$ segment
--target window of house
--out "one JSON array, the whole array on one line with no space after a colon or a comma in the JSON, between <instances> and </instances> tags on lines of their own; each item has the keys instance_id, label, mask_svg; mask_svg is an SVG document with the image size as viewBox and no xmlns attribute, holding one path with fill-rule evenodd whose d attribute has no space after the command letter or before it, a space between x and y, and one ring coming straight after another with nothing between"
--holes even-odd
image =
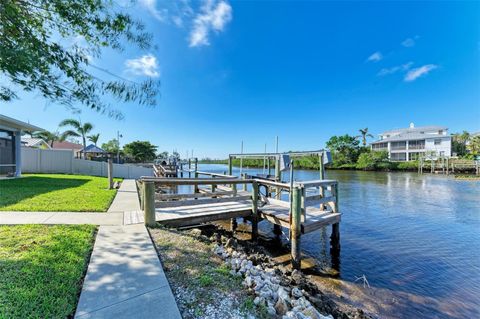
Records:
<instances>
[{"instance_id":1,"label":"window of house","mask_svg":"<svg viewBox=\"0 0 480 319\"><path fill-rule=\"evenodd\" d=\"M406 141L402 141L398 142L392 142L391 145L391 149L394 150L402 150L406 149Z\"/></svg>"},{"instance_id":2,"label":"window of house","mask_svg":"<svg viewBox=\"0 0 480 319\"><path fill-rule=\"evenodd\" d=\"M438 133L440 135L444 134L443 133L443 130L439 130Z\"/></svg>"},{"instance_id":3,"label":"window of house","mask_svg":"<svg viewBox=\"0 0 480 319\"><path fill-rule=\"evenodd\" d=\"M441 145L441 139L435 139L434 141L434 145Z\"/></svg>"},{"instance_id":4,"label":"window of house","mask_svg":"<svg viewBox=\"0 0 480 319\"><path fill-rule=\"evenodd\" d=\"M384 150L388 148L388 143L375 143L377 144L372 144L372 149L375 150Z\"/></svg>"},{"instance_id":5,"label":"window of house","mask_svg":"<svg viewBox=\"0 0 480 319\"><path fill-rule=\"evenodd\" d=\"M422 152L413 152L409 153L409 160L413 161L414 160L418 160L425 154Z\"/></svg>"},{"instance_id":6,"label":"window of house","mask_svg":"<svg viewBox=\"0 0 480 319\"><path fill-rule=\"evenodd\" d=\"M406 161L406 153L391 153L390 159L393 161Z\"/></svg>"}]
</instances>

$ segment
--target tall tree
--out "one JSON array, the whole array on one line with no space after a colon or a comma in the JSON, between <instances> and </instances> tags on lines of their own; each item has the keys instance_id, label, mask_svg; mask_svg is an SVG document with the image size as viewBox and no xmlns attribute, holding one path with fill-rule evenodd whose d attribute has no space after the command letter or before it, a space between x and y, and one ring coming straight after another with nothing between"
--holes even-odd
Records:
<instances>
[{"instance_id":1,"label":"tall tree","mask_svg":"<svg viewBox=\"0 0 480 319\"><path fill-rule=\"evenodd\" d=\"M88 136L88 140L92 142L96 147L100 136L100 135L98 132L97 134L93 134Z\"/></svg>"},{"instance_id":2,"label":"tall tree","mask_svg":"<svg viewBox=\"0 0 480 319\"><path fill-rule=\"evenodd\" d=\"M123 149L125 154L135 162L146 162L154 160L156 156L157 146L153 145L147 141L135 141L125 145Z\"/></svg>"},{"instance_id":3,"label":"tall tree","mask_svg":"<svg viewBox=\"0 0 480 319\"><path fill-rule=\"evenodd\" d=\"M470 137L469 142L467 146L468 151L474 156L476 156L480 154L480 135L478 135L476 136Z\"/></svg>"},{"instance_id":4,"label":"tall tree","mask_svg":"<svg viewBox=\"0 0 480 319\"><path fill-rule=\"evenodd\" d=\"M135 102L142 105L156 106L156 99L159 82L151 78L139 83L127 80L93 64L92 59L101 57L102 50L114 50L120 52L126 47L135 46L142 50L152 49L152 35L146 32L143 24L135 20L113 1L109 0L2 0L0 6L0 74L5 80L0 85L0 101L8 101L18 98L17 89L29 92L36 91L49 100L75 109L80 105L120 118L122 114L113 108L111 103L120 102ZM109 96L114 99L104 99Z\"/></svg>"},{"instance_id":5,"label":"tall tree","mask_svg":"<svg viewBox=\"0 0 480 319\"><path fill-rule=\"evenodd\" d=\"M107 152L107 153L116 154L119 150L119 143L117 139L112 139L107 142L102 144L101 148Z\"/></svg>"},{"instance_id":6,"label":"tall tree","mask_svg":"<svg viewBox=\"0 0 480 319\"><path fill-rule=\"evenodd\" d=\"M90 123L83 123L80 121L73 119L65 119L58 125L63 126L69 126L73 128L73 130L68 130L63 133L63 136L66 137L72 136L75 137L81 137L83 142L83 149L87 148L86 147L86 142L87 134L93 129L93 125ZM86 154L84 152L82 157L86 158Z\"/></svg>"},{"instance_id":7,"label":"tall tree","mask_svg":"<svg viewBox=\"0 0 480 319\"><path fill-rule=\"evenodd\" d=\"M359 142L356 137L346 134L341 136L332 136L326 144L327 148L331 150L333 159L333 165L340 166L346 164L356 164L360 151Z\"/></svg>"},{"instance_id":8,"label":"tall tree","mask_svg":"<svg viewBox=\"0 0 480 319\"><path fill-rule=\"evenodd\" d=\"M471 138L470 133L466 131L461 132L463 133L456 133L452 135L452 152L456 153L459 156L463 156L467 154L467 145L469 141Z\"/></svg>"},{"instance_id":9,"label":"tall tree","mask_svg":"<svg viewBox=\"0 0 480 319\"><path fill-rule=\"evenodd\" d=\"M368 133L368 128L363 128L365 129L359 129L360 135L356 136L356 138L361 138L362 142L362 145L365 147L367 144L367 137L374 138L374 136L372 134Z\"/></svg>"}]
</instances>

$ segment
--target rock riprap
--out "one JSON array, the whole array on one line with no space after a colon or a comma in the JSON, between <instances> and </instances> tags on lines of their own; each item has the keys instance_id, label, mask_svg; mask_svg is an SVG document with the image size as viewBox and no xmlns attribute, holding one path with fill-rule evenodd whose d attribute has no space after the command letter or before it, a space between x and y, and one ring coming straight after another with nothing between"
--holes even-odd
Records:
<instances>
[{"instance_id":1,"label":"rock riprap","mask_svg":"<svg viewBox=\"0 0 480 319\"><path fill-rule=\"evenodd\" d=\"M322 315L305 297L305 293L298 287L289 287L281 284L282 280L273 268L263 268L259 265L254 265L247 254L234 250L235 244L231 239L226 248L221 245L216 245L213 250L215 254L221 257L224 261L231 269L230 273L235 276L243 276L243 285L251 292L255 295L254 304L260 307L266 307L267 313L273 317L279 317L283 319L333 319L333 315ZM296 271L291 275L297 279L301 278L301 273Z\"/></svg>"}]
</instances>

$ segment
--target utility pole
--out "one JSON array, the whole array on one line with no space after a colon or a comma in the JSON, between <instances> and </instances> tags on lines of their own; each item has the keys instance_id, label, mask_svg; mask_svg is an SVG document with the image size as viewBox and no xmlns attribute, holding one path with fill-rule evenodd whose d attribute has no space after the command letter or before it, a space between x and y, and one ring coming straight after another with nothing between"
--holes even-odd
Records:
<instances>
[{"instance_id":1,"label":"utility pole","mask_svg":"<svg viewBox=\"0 0 480 319\"><path fill-rule=\"evenodd\" d=\"M117 132L117 142L118 146L117 153L117 164L120 164L120 137L123 137L123 135L119 133L118 129Z\"/></svg>"}]
</instances>

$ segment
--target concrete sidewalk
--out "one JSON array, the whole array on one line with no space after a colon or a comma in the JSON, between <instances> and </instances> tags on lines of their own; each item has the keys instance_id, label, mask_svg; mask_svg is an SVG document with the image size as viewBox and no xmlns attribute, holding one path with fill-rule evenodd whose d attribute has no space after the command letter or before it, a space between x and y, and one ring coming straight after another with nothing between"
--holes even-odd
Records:
<instances>
[{"instance_id":1,"label":"concrete sidewalk","mask_svg":"<svg viewBox=\"0 0 480 319\"><path fill-rule=\"evenodd\" d=\"M123 225L124 217L124 212L109 213L67 212L0 212L0 224L12 225L19 224L78 224L107 225Z\"/></svg>"},{"instance_id":2,"label":"concrete sidewalk","mask_svg":"<svg viewBox=\"0 0 480 319\"><path fill-rule=\"evenodd\" d=\"M181 317L173 295L154 247L147 230L143 224L124 226L124 214L129 222L140 222L129 217L141 215L135 180L128 180L123 181L109 210L105 213L55 212L0 212L0 224L89 224L100 225L77 308L75 318L170 318L175 319Z\"/></svg>"},{"instance_id":3,"label":"concrete sidewalk","mask_svg":"<svg viewBox=\"0 0 480 319\"><path fill-rule=\"evenodd\" d=\"M131 179L124 179L107 213L81 212L0 212L0 224L14 225L15 224L90 224L103 226L116 225L124 225L124 212L129 218L132 214L135 216L141 213L135 180ZM127 218L127 223L143 223L143 221L134 220Z\"/></svg>"},{"instance_id":4,"label":"concrete sidewalk","mask_svg":"<svg viewBox=\"0 0 480 319\"><path fill-rule=\"evenodd\" d=\"M178 308L158 257L145 226L141 225L132 225L128 226L102 226L99 230L76 312L75 318L181 318Z\"/></svg>"},{"instance_id":5,"label":"concrete sidewalk","mask_svg":"<svg viewBox=\"0 0 480 319\"><path fill-rule=\"evenodd\" d=\"M126 179L122 181L122 182L120 187L117 192L116 196L113 201L108 210L109 214L111 212L138 211L140 211L140 206L136 184L135 180L131 179Z\"/></svg>"}]
</instances>

